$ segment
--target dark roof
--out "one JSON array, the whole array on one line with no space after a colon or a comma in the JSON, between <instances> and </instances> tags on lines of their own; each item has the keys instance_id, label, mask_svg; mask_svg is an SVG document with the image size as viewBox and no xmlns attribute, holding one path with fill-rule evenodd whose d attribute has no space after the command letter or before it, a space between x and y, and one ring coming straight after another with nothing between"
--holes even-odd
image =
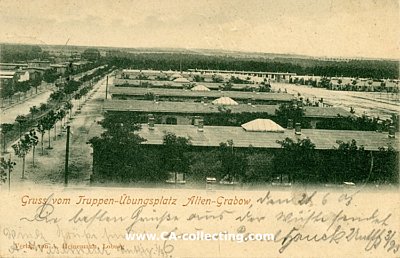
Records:
<instances>
[{"instance_id":1,"label":"dark roof","mask_svg":"<svg viewBox=\"0 0 400 258\"><path fill-rule=\"evenodd\" d=\"M149 87L161 87L178 88L183 88L183 85L189 83L182 83L171 81L146 80L126 79L115 78L113 84L116 85L122 85L126 83L130 84L132 88L133 87L139 87L140 83L146 83L144 82L150 83L153 85ZM192 82L189 84L203 85L211 89L216 89L218 90L220 86L224 83L199 82ZM259 84L233 84L232 88L235 89L239 89L237 90L248 88L259 88Z\"/></svg>"},{"instance_id":2,"label":"dark roof","mask_svg":"<svg viewBox=\"0 0 400 258\"><path fill-rule=\"evenodd\" d=\"M316 118L320 117L327 118L333 118L338 117L338 115L345 117L353 115L348 111L342 108L338 107L304 107L305 116L308 117L312 117Z\"/></svg>"},{"instance_id":3,"label":"dark roof","mask_svg":"<svg viewBox=\"0 0 400 258\"><path fill-rule=\"evenodd\" d=\"M149 144L160 145L163 141L163 137L166 132L170 132L182 137L189 137L193 146L216 147L222 142L229 140L233 140L235 147L249 147L250 145L256 148L278 148L282 147L275 141L284 139L287 137L294 139L298 138L303 139L308 137L316 145L316 149L333 149L333 147L338 147L337 140L347 142L353 139L356 140L358 146L363 145L366 150L373 150L377 151L379 147L387 147L389 143L394 149L399 150L399 143L398 138L388 138L388 134L368 131L350 131L328 130L303 129L300 136L295 135L293 130L286 130L282 133L276 132L248 132L240 127L218 126L204 126L204 132L199 132L196 126L188 125L174 125L156 124L153 130L149 130L147 124L143 124L138 134L148 140L143 144Z\"/></svg>"},{"instance_id":4,"label":"dark roof","mask_svg":"<svg viewBox=\"0 0 400 258\"><path fill-rule=\"evenodd\" d=\"M127 87L118 87L110 86L110 94L125 95L143 96L147 93L152 93L156 95L162 96L191 97L203 97L218 98L224 96L233 98L234 100L239 99L249 99L253 98L256 100L266 100L287 101L291 101L295 98L293 95L285 93L269 93L259 92L255 93L251 92L227 91L221 91L197 92L188 90L172 89L145 88Z\"/></svg>"},{"instance_id":5,"label":"dark roof","mask_svg":"<svg viewBox=\"0 0 400 258\"><path fill-rule=\"evenodd\" d=\"M217 106L210 103L205 104L193 102L180 102L160 101L158 102L142 100L106 100L103 109L110 111L127 111L149 113L171 113L194 114L199 114L220 113ZM339 114L342 116L350 116L351 113L339 107L305 107L305 117L312 117L331 118L335 117ZM275 110L278 109L279 105L256 105L240 104L235 106L228 106L232 113L242 113L246 112L253 113L259 113L257 112L267 113L271 115L275 115Z\"/></svg>"}]
</instances>

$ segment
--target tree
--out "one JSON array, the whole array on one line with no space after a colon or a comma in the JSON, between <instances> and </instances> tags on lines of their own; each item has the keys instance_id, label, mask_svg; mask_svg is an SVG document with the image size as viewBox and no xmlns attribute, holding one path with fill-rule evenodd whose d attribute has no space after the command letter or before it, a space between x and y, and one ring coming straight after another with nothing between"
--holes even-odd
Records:
<instances>
[{"instance_id":1,"label":"tree","mask_svg":"<svg viewBox=\"0 0 400 258\"><path fill-rule=\"evenodd\" d=\"M177 136L173 133L167 132L163 137L163 146L164 144L163 153L163 160L165 165L166 171L175 172L187 172L189 165L189 159L185 154L190 148L191 143L189 138Z\"/></svg>"},{"instance_id":2,"label":"tree","mask_svg":"<svg viewBox=\"0 0 400 258\"><path fill-rule=\"evenodd\" d=\"M35 167L35 150L38 143L38 138L34 129L31 129L29 132L29 139L30 143L29 143L32 148L32 166Z\"/></svg>"},{"instance_id":3,"label":"tree","mask_svg":"<svg viewBox=\"0 0 400 258\"><path fill-rule=\"evenodd\" d=\"M80 100L82 96L81 97L80 93L76 93L74 97L75 100L78 100L78 109L80 109Z\"/></svg>"},{"instance_id":4,"label":"tree","mask_svg":"<svg viewBox=\"0 0 400 258\"><path fill-rule=\"evenodd\" d=\"M44 143L43 139L46 129L45 131L44 122L45 124L44 118L40 120L37 126L37 129L40 134L41 134L41 154L44 155Z\"/></svg>"},{"instance_id":5,"label":"tree","mask_svg":"<svg viewBox=\"0 0 400 258\"><path fill-rule=\"evenodd\" d=\"M315 149L315 144L311 142L310 138L300 139L296 141L288 137L283 140L278 140L277 143L281 145L282 150L276 155L274 159L275 167L276 171L280 174L281 182L284 174L288 174L290 182L301 181L311 182L319 180L319 176L318 172L316 168L318 158Z\"/></svg>"},{"instance_id":6,"label":"tree","mask_svg":"<svg viewBox=\"0 0 400 258\"><path fill-rule=\"evenodd\" d=\"M57 80L58 76L57 72L53 69L49 69L45 71L43 75L43 80L47 83L53 83Z\"/></svg>"},{"instance_id":7,"label":"tree","mask_svg":"<svg viewBox=\"0 0 400 258\"><path fill-rule=\"evenodd\" d=\"M273 175L272 174L273 171L271 169L273 166L273 155L269 156L263 153L257 153L249 155L248 154L247 161L248 165L248 169L246 171L244 180L248 182L263 182L270 181Z\"/></svg>"},{"instance_id":8,"label":"tree","mask_svg":"<svg viewBox=\"0 0 400 258\"><path fill-rule=\"evenodd\" d=\"M215 83L220 83L224 81L224 80L221 76L214 74L212 76L212 81Z\"/></svg>"},{"instance_id":9,"label":"tree","mask_svg":"<svg viewBox=\"0 0 400 258\"><path fill-rule=\"evenodd\" d=\"M14 125L12 124L4 123L2 124L1 125L1 132L3 135L3 153L7 153L6 146L6 135L13 130Z\"/></svg>"},{"instance_id":10,"label":"tree","mask_svg":"<svg viewBox=\"0 0 400 258\"><path fill-rule=\"evenodd\" d=\"M72 110L73 106L72 102L69 101L64 104L64 108L67 110L69 110L69 118L71 118L72 114Z\"/></svg>"},{"instance_id":11,"label":"tree","mask_svg":"<svg viewBox=\"0 0 400 258\"><path fill-rule=\"evenodd\" d=\"M18 92L24 93L25 98L26 96L26 92L29 91L29 90L31 86L28 81L24 81L22 82L18 82L15 87Z\"/></svg>"},{"instance_id":12,"label":"tree","mask_svg":"<svg viewBox=\"0 0 400 258\"><path fill-rule=\"evenodd\" d=\"M203 77L199 75L195 75L193 78L194 81L197 82L203 82L204 81L204 77Z\"/></svg>"},{"instance_id":13,"label":"tree","mask_svg":"<svg viewBox=\"0 0 400 258\"><path fill-rule=\"evenodd\" d=\"M34 106L30 107L31 120L32 118L33 120L34 115L36 115L39 111L39 109L35 106Z\"/></svg>"},{"instance_id":14,"label":"tree","mask_svg":"<svg viewBox=\"0 0 400 258\"><path fill-rule=\"evenodd\" d=\"M301 123L303 122L304 112L303 108L302 108L298 106L293 103L288 104L284 103L286 104L281 104L275 112L276 117L277 115L277 119L283 125L287 123L289 119L293 119L293 123Z\"/></svg>"},{"instance_id":15,"label":"tree","mask_svg":"<svg viewBox=\"0 0 400 258\"><path fill-rule=\"evenodd\" d=\"M223 83L223 89L224 91L228 91L232 89L233 85L233 83L229 81L230 82Z\"/></svg>"},{"instance_id":16,"label":"tree","mask_svg":"<svg viewBox=\"0 0 400 258\"><path fill-rule=\"evenodd\" d=\"M14 148L15 155L22 159L22 172L21 179L25 179L25 159L28 152L29 154L29 152L31 148L31 142L28 134L25 134L24 136L20 138L20 139L16 144L12 145L13 150Z\"/></svg>"},{"instance_id":17,"label":"tree","mask_svg":"<svg viewBox=\"0 0 400 258\"><path fill-rule=\"evenodd\" d=\"M78 82L73 80L70 80L64 87L64 93L68 95L72 94L73 93L79 89L79 88L82 84L82 82Z\"/></svg>"},{"instance_id":18,"label":"tree","mask_svg":"<svg viewBox=\"0 0 400 258\"><path fill-rule=\"evenodd\" d=\"M53 127L56 121L56 116L53 110L51 110L51 111L47 113L45 117L43 117L40 123L41 127L39 130L41 133L41 130L47 130L48 132L48 149L52 149L51 144L51 130Z\"/></svg>"},{"instance_id":19,"label":"tree","mask_svg":"<svg viewBox=\"0 0 400 258\"><path fill-rule=\"evenodd\" d=\"M59 90L58 91L52 92L50 95L50 100L57 101L55 102L60 102L64 100L65 96L65 93L63 91Z\"/></svg>"},{"instance_id":20,"label":"tree","mask_svg":"<svg viewBox=\"0 0 400 258\"><path fill-rule=\"evenodd\" d=\"M25 123L27 120L27 118L26 117L22 115L18 115L15 120L15 121L19 123L19 137L23 136L22 135L22 127Z\"/></svg>"},{"instance_id":21,"label":"tree","mask_svg":"<svg viewBox=\"0 0 400 258\"><path fill-rule=\"evenodd\" d=\"M343 172L339 174L341 180L344 181L356 182L361 180L369 169L369 159L367 156L368 154L365 150L363 146L358 146L356 141L353 138L351 141L345 142L338 140L336 142L339 146L336 148L337 152L337 161L336 159L337 172Z\"/></svg>"},{"instance_id":22,"label":"tree","mask_svg":"<svg viewBox=\"0 0 400 258\"><path fill-rule=\"evenodd\" d=\"M48 107L46 103L41 103L39 109L42 113L47 110Z\"/></svg>"},{"instance_id":23,"label":"tree","mask_svg":"<svg viewBox=\"0 0 400 258\"><path fill-rule=\"evenodd\" d=\"M3 82L0 88L1 92L1 97L2 99L9 98L11 103L12 99L13 94L14 96L14 90L13 83L9 81Z\"/></svg>"},{"instance_id":24,"label":"tree","mask_svg":"<svg viewBox=\"0 0 400 258\"><path fill-rule=\"evenodd\" d=\"M11 173L16 163L11 160L11 157L6 161L4 157L1 157L0 162L0 183L4 183L8 177L8 181L9 189L10 191L10 183ZM7 173L8 171L8 175L7 177Z\"/></svg>"},{"instance_id":25,"label":"tree","mask_svg":"<svg viewBox=\"0 0 400 258\"><path fill-rule=\"evenodd\" d=\"M41 86L42 80L43 79L40 73L35 72L35 77L29 81L32 89L33 86L35 89L35 94L37 94L37 89L40 84Z\"/></svg>"},{"instance_id":26,"label":"tree","mask_svg":"<svg viewBox=\"0 0 400 258\"><path fill-rule=\"evenodd\" d=\"M399 183L399 154L390 144L386 147L380 147L378 153L374 154L375 158L375 162L373 164L373 173L371 176L370 180L376 183Z\"/></svg>"},{"instance_id":27,"label":"tree","mask_svg":"<svg viewBox=\"0 0 400 258\"><path fill-rule=\"evenodd\" d=\"M324 88L328 88L327 89L329 88L330 81L327 77L323 76L320 81L320 86Z\"/></svg>"},{"instance_id":28,"label":"tree","mask_svg":"<svg viewBox=\"0 0 400 258\"><path fill-rule=\"evenodd\" d=\"M109 178L123 182L127 182L131 180L135 180L148 179L153 180L160 170L165 173L165 169L159 169L158 163L159 156L147 151L143 148L141 143L146 140L134 132L140 129L139 116L133 115L115 115L106 113L104 120L99 123L107 130L99 137L95 137L89 140L88 144L92 145L93 151L93 166L96 172L95 176Z\"/></svg>"},{"instance_id":29,"label":"tree","mask_svg":"<svg viewBox=\"0 0 400 258\"><path fill-rule=\"evenodd\" d=\"M259 91L262 92L271 92L271 86L269 82L265 83L266 82L262 82L259 87Z\"/></svg>"},{"instance_id":30,"label":"tree","mask_svg":"<svg viewBox=\"0 0 400 258\"><path fill-rule=\"evenodd\" d=\"M147 100L154 100L155 98L155 96L153 92L148 92L144 94L144 99Z\"/></svg>"},{"instance_id":31,"label":"tree","mask_svg":"<svg viewBox=\"0 0 400 258\"><path fill-rule=\"evenodd\" d=\"M233 140L229 140L226 142L221 142L219 150L219 158L221 162L222 171L221 176L225 181L232 182L239 181L243 179L245 175L247 164L247 160L244 154L238 153L235 149Z\"/></svg>"},{"instance_id":32,"label":"tree","mask_svg":"<svg viewBox=\"0 0 400 258\"><path fill-rule=\"evenodd\" d=\"M190 164L188 173L188 177L195 181L205 182L206 178L209 177L219 178L222 170L221 163L218 156L218 152L214 150L210 151L200 152L196 151L190 152Z\"/></svg>"},{"instance_id":33,"label":"tree","mask_svg":"<svg viewBox=\"0 0 400 258\"><path fill-rule=\"evenodd\" d=\"M65 117L66 116L66 112L65 110L61 108L56 114L56 118L57 116L56 120L61 122L61 126L63 126L62 121Z\"/></svg>"}]
</instances>

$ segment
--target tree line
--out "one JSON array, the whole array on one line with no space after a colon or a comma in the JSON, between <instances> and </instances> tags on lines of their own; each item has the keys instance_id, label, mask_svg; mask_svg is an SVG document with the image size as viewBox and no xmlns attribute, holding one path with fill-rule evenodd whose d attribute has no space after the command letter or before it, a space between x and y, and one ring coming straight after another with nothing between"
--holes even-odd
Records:
<instances>
[{"instance_id":1,"label":"tree line","mask_svg":"<svg viewBox=\"0 0 400 258\"><path fill-rule=\"evenodd\" d=\"M194 54L162 53L130 53L119 51L109 51L107 57L109 63L121 68L143 69L168 70L208 69L221 70L252 71L273 72L286 72L295 73L299 75L314 75L332 77L337 76L371 78L377 79L388 78L398 78L399 74L399 63L395 61L385 60L362 60L340 61L327 61L312 59L290 58L276 58L272 59L262 58L249 58L226 56L213 56Z\"/></svg>"}]
</instances>

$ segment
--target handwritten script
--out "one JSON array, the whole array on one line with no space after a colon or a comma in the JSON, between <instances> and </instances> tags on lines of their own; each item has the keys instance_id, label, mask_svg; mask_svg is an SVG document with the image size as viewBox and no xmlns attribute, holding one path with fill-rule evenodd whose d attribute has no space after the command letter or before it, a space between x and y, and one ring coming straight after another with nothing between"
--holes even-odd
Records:
<instances>
[{"instance_id":1,"label":"handwritten script","mask_svg":"<svg viewBox=\"0 0 400 258\"><path fill-rule=\"evenodd\" d=\"M161 194L155 190L138 189L92 192L82 193L78 191L28 192L2 196L5 203L2 207L3 218L0 228L0 257L53 257L59 255L69 256L150 257L178 257L183 256L212 257L273 256L284 254L295 257L301 249L334 256L352 253L367 257L394 257L399 256L399 212L399 202L391 198L395 193L388 191L345 189L329 191L325 189L315 190L293 189L286 190L276 189L246 192L198 190L162 190ZM207 235L218 236L218 239L206 239ZM252 253L243 254L243 250L251 250ZM241 235L240 239L226 237ZM185 240L185 236L193 237ZM260 236L268 236L267 240Z\"/></svg>"}]
</instances>

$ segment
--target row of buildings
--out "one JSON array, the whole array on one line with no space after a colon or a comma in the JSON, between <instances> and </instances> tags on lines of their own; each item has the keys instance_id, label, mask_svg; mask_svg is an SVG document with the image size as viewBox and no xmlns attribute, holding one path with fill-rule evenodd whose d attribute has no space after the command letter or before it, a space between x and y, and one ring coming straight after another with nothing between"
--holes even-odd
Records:
<instances>
[{"instance_id":1,"label":"row of buildings","mask_svg":"<svg viewBox=\"0 0 400 258\"><path fill-rule=\"evenodd\" d=\"M46 71L51 71L60 76L64 75L69 71L73 72L86 69L90 62L83 60L71 62L53 64L49 61L45 60L30 60L30 61L18 63L0 63L0 85L13 84L20 82L32 80L43 76Z\"/></svg>"},{"instance_id":2,"label":"row of buildings","mask_svg":"<svg viewBox=\"0 0 400 258\"><path fill-rule=\"evenodd\" d=\"M242 71L212 70L193 69L183 72L146 70L124 69L119 75L115 84L132 84L132 80L140 79L149 80L157 80L175 82L181 83L182 82L188 83L195 82L200 78L203 83L227 82L233 77L237 77L245 82L240 84L247 84L248 87L257 87L261 82L276 83L290 83L326 87L332 90L372 91L399 92L399 79L387 79L375 80L367 78L333 77L329 77L302 75L298 75L294 73L266 72Z\"/></svg>"},{"instance_id":3,"label":"row of buildings","mask_svg":"<svg viewBox=\"0 0 400 258\"><path fill-rule=\"evenodd\" d=\"M332 90L363 91L373 92L377 91L381 91L397 93L399 92L399 79L387 79L375 80L367 78L336 77L329 78L320 76L301 76L297 75L290 78L289 83L305 85L309 85L321 87L325 87Z\"/></svg>"},{"instance_id":4,"label":"row of buildings","mask_svg":"<svg viewBox=\"0 0 400 258\"><path fill-rule=\"evenodd\" d=\"M290 137L295 140L310 139L315 145L316 150L331 150L338 147L340 142L349 142L354 140L366 150L377 151L381 148L392 146L397 152L399 148L395 133L391 126L390 132L373 131L327 130L317 129L319 123L334 123L340 118L353 116L350 112L339 107L315 106L302 107L303 116L302 121L306 122L309 126L281 116L278 110L282 104L301 106L298 97L287 93L246 91L242 89L233 90L220 90L217 86L211 87L218 82L196 82L192 88L183 87L188 82L176 80L180 78L185 78L192 83L194 82L188 79L193 77L192 71L187 73L154 71L123 70L117 74L115 83L108 88L108 94L103 106L103 111L107 114L125 118L127 123L130 117L138 117L142 125L138 134L146 140L143 144L157 148L163 144L163 138L167 132L190 139L192 149L206 152L219 147L222 142L233 142L233 147L243 151L256 150L274 155L274 151L282 148L278 142ZM104 173L104 167L99 166L109 159L113 160L118 157L104 157L102 151L94 149L94 173ZM169 74L165 81L175 86L161 88L163 82L160 78L160 74ZM176 182L178 177L172 175L168 182ZM226 78L237 75L226 74ZM114 173L107 170L105 173ZM150 83L140 84L144 81Z\"/></svg>"}]
</instances>

